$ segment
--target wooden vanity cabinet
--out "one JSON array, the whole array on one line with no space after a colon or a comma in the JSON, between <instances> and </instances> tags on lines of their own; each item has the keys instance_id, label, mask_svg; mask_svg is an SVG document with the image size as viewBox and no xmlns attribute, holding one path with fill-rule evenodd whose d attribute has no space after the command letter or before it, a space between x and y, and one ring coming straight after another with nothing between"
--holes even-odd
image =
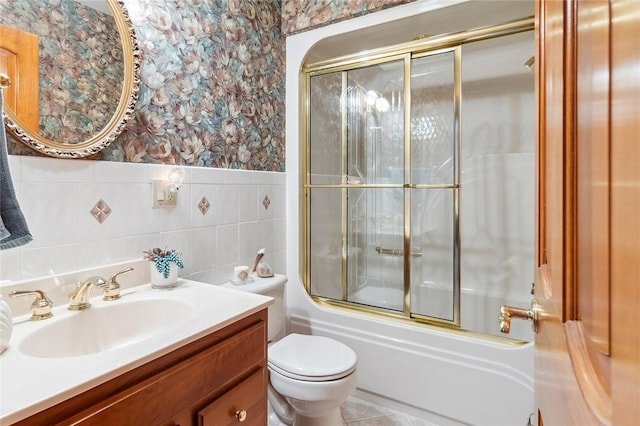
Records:
<instances>
[{"instance_id":1,"label":"wooden vanity cabinet","mask_svg":"<svg viewBox=\"0 0 640 426\"><path fill-rule=\"evenodd\" d=\"M267 311L265 309L202 338L59 404L21 421L17 425L125 425L147 426L192 425L211 426L240 424L245 425L267 425L267 411L266 397L267 381Z\"/></svg>"},{"instance_id":2,"label":"wooden vanity cabinet","mask_svg":"<svg viewBox=\"0 0 640 426\"><path fill-rule=\"evenodd\" d=\"M198 426L230 425L237 424L241 422L248 425L262 426L267 424L266 410L263 409L262 387L265 385L265 375L260 371L256 371L231 391L224 394L202 409L198 413ZM247 407L242 409L237 409L240 407Z\"/></svg>"}]
</instances>

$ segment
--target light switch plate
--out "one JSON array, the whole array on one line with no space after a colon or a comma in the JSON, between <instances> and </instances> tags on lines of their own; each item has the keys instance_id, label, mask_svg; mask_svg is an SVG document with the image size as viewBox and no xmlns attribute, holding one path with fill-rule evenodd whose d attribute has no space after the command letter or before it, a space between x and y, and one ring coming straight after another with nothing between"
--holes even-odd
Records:
<instances>
[{"instance_id":1,"label":"light switch plate","mask_svg":"<svg viewBox=\"0 0 640 426\"><path fill-rule=\"evenodd\" d=\"M170 191L171 182L167 180L152 180L152 208L173 207L177 206L177 191Z\"/></svg>"}]
</instances>

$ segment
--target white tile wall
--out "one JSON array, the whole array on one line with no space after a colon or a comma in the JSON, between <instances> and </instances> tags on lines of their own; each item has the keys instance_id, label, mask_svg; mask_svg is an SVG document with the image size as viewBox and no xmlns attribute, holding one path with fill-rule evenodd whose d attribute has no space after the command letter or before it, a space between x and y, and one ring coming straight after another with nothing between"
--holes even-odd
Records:
<instances>
[{"instance_id":1,"label":"white tile wall","mask_svg":"<svg viewBox=\"0 0 640 426\"><path fill-rule=\"evenodd\" d=\"M284 197L285 174L279 173L185 167L185 180L178 193L178 206L174 208L151 209L151 179L165 178L172 166L81 160L69 160L23 156L9 156L9 162L16 192L35 240L22 247L0 252L0 280L23 280L142 258L142 251L156 246L172 248L182 252L185 268L181 272L182 276L216 284L224 282L231 274L235 265L252 263L258 249L266 247L266 259L277 272L285 272ZM103 223L99 223L89 212L101 198L113 210ZM204 195L212 206L204 216L197 206ZM266 210L262 202L266 194L272 201Z\"/></svg>"}]
</instances>

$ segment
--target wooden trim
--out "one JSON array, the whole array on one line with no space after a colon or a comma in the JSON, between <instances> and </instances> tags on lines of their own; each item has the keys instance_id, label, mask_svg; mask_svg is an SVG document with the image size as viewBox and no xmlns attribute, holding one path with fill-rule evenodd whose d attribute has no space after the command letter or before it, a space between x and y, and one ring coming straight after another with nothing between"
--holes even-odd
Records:
<instances>
[{"instance_id":1,"label":"wooden trim","mask_svg":"<svg viewBox=\"0 0 640 426\"><path fill-rule=\"evenodd\" d=\"M617 0L612 3L611 61L612 65L611 85L611 125L611 300L612 384L613 424L618 425L637 425L640 418L640 335L638 328L640 321L640 286L638 282L640 275L639 249L640 235L640 225L638 215L640 207L640 145L637 138L640 133L640 50L638 46L638 29L640 25L640 2L636 0Z\"/></svg>"},{"instance_id":2,"label":"wooden trim","mask_svg":"<svg viewBox=\"0 0 640 426\"><path fill-rule=\"evenodd\" d=\"M538 410L539 418L544 418L545 423L550 425L573 426L594 425L606 426L610 423L600 421L593 413L576 380L576 372L585 370L576 370L568 354L568 342L566 325L561 321L561 312L553 310L562 306L547 304L547 310L539 312L539 328L536 337L535 372L535 405ZM548 264L537 269L536 283L540 289L551 292L553 276Z\"/></svg>"},{"instance_id":3,"label":"wooden trim","mask_svg":"<svg viewBox=\"0 0 640 426\"><path fill-rule=\"evenodd\" d=\"M547 263L546 254L547 241L546 234L543 230L547 229L546 217L546 198L544 189L547 185L546 178L546 164L544 160L546 153L546 139L544 136L546 133L546 118L545 114L546 96L546 91L542 89L546 86L546 75L544 71L546 67L546 56L542 53L545 51L546 27L541 25L539 17L544 16L546 5L543 0L536 0L535 33L535 40L537 49L536 54L535 85L535 92L537 101L537 118L538 124L536 137L538 144L536 163L536 190L537 194L536 201L537 220L536 245L536 257L537 261L536 266L539 267Z\"/></svg>"},{"instance_id":4,"label":"wooden trim","mask_svg":"<svg viewBox=\"0 0 640 426\"><path fill-rule=\"evenodd\" d=\"M578 163L576 169L576 213L578 218L576 233L576 257L579 261L576 266L576 280L579 293L576 308L576 317L582 321L583 333L591 341L588 345L590 356L604 386L609 389L609 360L607 356L610 352L610 143L610 25L606 25L610 19L609 3L605 0L579 1L577 11L578 30L577 39L577 100L576 155Z\"/></svg>"},{"instance_id":5,"label":"wooden trim","mask_svg":"<svg viewBox=\"0 0 640 426\"><path fill-rule=\"evenodd\" d=\"M588 407L596 418L604 425L611 424L611 401L609 396L604 388L598 379L598 374L594 368L589 352L588 347L589 343L583 331L582 321L567 321L565 324L565 332L568 350L575 376L579 387L585 400L589 401Z\"/></svg>"},{"instance_id":6,"label":"wooden trim","mask_svg":"<svg viewBox=\"0 0 640 426\"><path fill-rule=\"evenodd\" d=\"M577 101L576 85L577 77L577 51L576 47L577 35L577 7L576 0L569 0L564 3L565 20L564 25L564 152L564 174L563 178L564 204L563 226L564 230L563 247L564 258L563 297L564 306L563 313L563 321L577 319L576 259L577 211L576 187L577 183L576 166L577 160L576 155Z\"/></svg>"}]
</instances>

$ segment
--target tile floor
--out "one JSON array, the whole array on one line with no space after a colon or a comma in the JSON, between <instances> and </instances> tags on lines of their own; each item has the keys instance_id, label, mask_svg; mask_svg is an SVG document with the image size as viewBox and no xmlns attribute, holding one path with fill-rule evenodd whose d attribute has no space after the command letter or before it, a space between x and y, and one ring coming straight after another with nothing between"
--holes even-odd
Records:
<instances>
[{"instance_id":1,"label":"tile floor","mask_svg":"<svg viewBox=\"0 0 640 426\"><path fill-rule=\"evenodd\" d=\"M435 424L395 411L389 408L385 407L360 399L356 397L350 396L345 404L341 408L343 420L343 424L349 426L436 426Z\"/></svg>"},{"instance_id":2,"label":"tile floor","mask_svg":"<svg viewBox=\"0 0 640 426\"><path fill-rule=\"evenodd\" d=\"M341 408L341 412L344 426L439 426L433 423L413 417L386 407L381 406L353 396L350 396ZM269 405L270 412L269 417L268 426L287 426L279 420Z\"/></svg>"}]
</instances>

